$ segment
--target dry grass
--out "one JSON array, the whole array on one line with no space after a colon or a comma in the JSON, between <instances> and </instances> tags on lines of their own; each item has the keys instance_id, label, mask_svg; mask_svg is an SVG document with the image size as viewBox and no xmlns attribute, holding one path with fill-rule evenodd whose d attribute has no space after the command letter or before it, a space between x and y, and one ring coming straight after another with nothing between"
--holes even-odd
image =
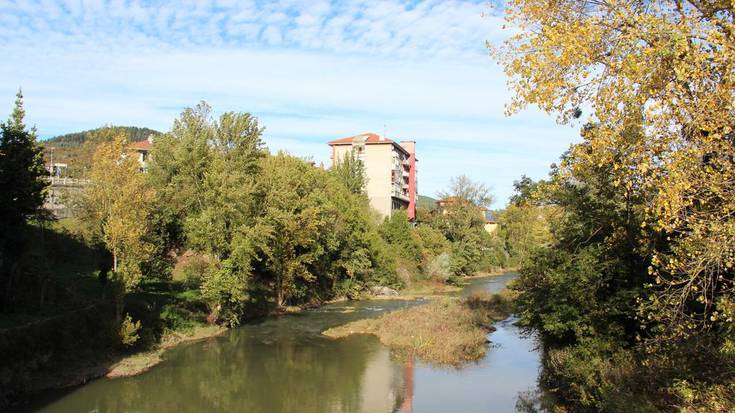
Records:
<instances>
[{"instance_id":1,"label":"dry grass","mask_svg":"<svg viewBox=\"0 0 735 413\"><path fill-rule=\"evenodd\" d=\"M428 296L432 296L454 292L462 291L462 288L457 286L451 285L441 282L427 280L425 281L413 281L409 287L400 291L400 295L405 297Z\"/></svg>"},{"instance_id":2,"label":"dry grass","mask_svg":"<svg viewBox=\"0 0 735 413\"><path fill-rule=\"evenodd\" d=\"M507 317L510 311L510 299L507 293L493 294L474 294L466 299L452 298L442 298L428 304L391 312L376 319L361 320L327 330L323 334L335 338L342 337L353 334L372 334L377 336L382 343L402 353L414 355L431 364L457 366L483 358L487 348L487 333L492 330L492 323Z\"/></svg>"}]
</instances>

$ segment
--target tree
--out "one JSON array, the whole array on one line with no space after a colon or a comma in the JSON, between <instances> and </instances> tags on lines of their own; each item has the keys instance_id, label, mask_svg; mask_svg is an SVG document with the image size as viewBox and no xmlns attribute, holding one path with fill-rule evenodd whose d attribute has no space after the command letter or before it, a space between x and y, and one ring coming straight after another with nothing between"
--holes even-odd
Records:
<instances>
[{"instance_id":1,"label":"tree","mask_svg":"<svg viewBox=\"0 0 735 413\"><path fill-rule=\"evenodd\" d=\"M260 167L259 160L265 153L261 137L263 130L256 118L247 113L226 112L216 120L211 119L211 109L204 101L193 108L187 108L174 123L172 130L156 139L152 149L148 177L157 194L157 210L160 216L161 231L166 232L173 247L190 247L219 259L225 259L229 252L234 229L243 224L252 216L254 205L253 186Z\"/></svg>"},{"instance_id":2,"label":"tree","mask_svg":"<svg viewBox=\"0 0 735 413\"><path fill-rule=\"evenodd\" d=\"M204 101L193 108L186 108L174 122L171 131L160 136L154 140L148 167L147 178L156 191L156 208L160 215L160 224L167 235L172 247L183 247L186 243L184 224L188 217L198 215L205 207L204 195L205 195L206 176L212 162L212 153L208 145L214 133L211 124L211 109Z\"/></svg>"},{"instance_id":3,"label":"tree","mask_svg":"<svg viewBox=\"0 0 735 413\"><path fill-rule=\"evenodd\" d=\"M538 188L539 184L540 183L533 180L526 175L522 175L521 179L513 182L513 184L515 193L510 197L510 204L514 205L531 204L535 203L533 197Z\"/></svg>"},{"instance_id":4,"label":"tree","mask_svg":"<svg viewBox=\"0 0 735 413\"><path fill-rule=\"evenodd\" d=\"M110 141L101 144L97 147L90 173L90 184L85 188L80 200L80 217L87 226L92 235L99 238L112 255L112 277L117 289L116 300L118 322L122 321L123 294L136 288L144 277L140 266L152 255L154 248L146 239L150 229L148 219L154 194L147 184L134 155L127 152L125 139L122 134Z\"/></svg>"},{"instance_id":5,"label":"tree","mask_svg":"<svg viewBox=\"0 0 735 413\"><path fill-rule=\"evenodd\" d=\"M674 244L658 253L651 269L658 275L654 293L650 298L651 316L671 340L662 340L670 343L689 337L700 337L701 328L733 332L734 319L720 316L727 313L735 284L730 257L735 256L731 211L735 202L732 131L735 115L732 92L735 82L735 56L731 51L735 43L732 29L733 7L727 2L681 1L657 1L597 2L517 0L509 2L509 22L522 30L495 51L510 77L510 84L516 93L508 112L514 112L529 104L535 104L568 122L583 104L592 107L596 133L585 155L600 164L611 164L620 172L634 167L647 176L644 185L656 190L645 223L667 233ZM642 119L644 131L630 142L622 131ZM722 348L735 348L731 332L722 336Z\"/></svg>"},{"instance_id":6,"label":"tree","mask_svg":"<svg viewBox=\"0 0 735 413\"><path fill-rule=\"evenodd\" d=\"M23 96L20 90L16 96L15 107L9 120L1 125L2 133L0 140L0 184L3 188L0 200L0 219L7 225L16 228L30 218L36 216L41 212L48 183L45 179L47 173L44 167L42 150L36 142L35 129L27 130L24 123L25 111L23 107Z\"/></svg>"},{"instance_id":7,"label":"tree","mask_svg":"<svg viewBox=\"0 0 735 413\"><path fill-rule=\"evenodd\" d=\"M184 222L184 228L188 244L195 249L210 254L217 259L225 259L229 253L234 231L238 226L251 223L256 199L254 192L257 177L261 167L258 160L264 156L261 137L263 129L258 125L258 120L248 113L227 112L211 125L212 132L209 139L209 164L205 166L204 181L199 189L202 205L189 212Z\"/></svg>"},{"instance_id":8,"label":"tree","mask_svg":"<svg viewBox=\"0 0 735 413\"><path fill-rule=\"evenodd\" d=\"M365 187L367 183L367 178L364 163L357 157L353 151L348 151L329 171L354 194L365 195Z\"/></svg>"},{"instance_id":9,"label":"tree","mask_svg":"<svg viewBox=\"0 0 735 413\"><path fill-rule=\"evenodd\" d=\"M450 260L451 269L454 276L465 276L472 275L480 269L485 257L497 251L490 251L491 237L484 229L485 221L485 211L484 207L492 203L493 198L486 186L482 183L474 182L464 175L451 179L449 189L438 195L444 199L453 201L446 204L436 215L431 222L431 226L440 231L452 246Z\"/></svg>"},{"instance_id":10,"label":"tree","mask_svg":"<svg viewBox=\"0 0 735 413\"><path fill-rule=\"evenodd\" d=\"M465 175L461 175L456 177L451 178L449 188L445 191L440 192L438 196L443 199L452 197L469 202L478 207L487 207L493 203L494 199L490 192L490 189L483 183L473 181Z\"/></svg>"},{"instance_id":11,"label":"tree","mask_svg":"<svg viewBox=\"0 0 735 413\"><path fill-rule=\"evenodd\" d=\"M235 325L250 307L262 305L264 299L278 308L294 305L322 302L337 295L354 296L370 284L396 285L395 267L386 247L380 238L364 198L349 191L335 176L300 159L281 153L264 157L260 162L260 171L252 193L256 205L251 218L233 228L230 254L219 262L206 276L202 287L205 294L220 310L221 318Z\"/></svg>"},{"instance_id":12,"label":"tree","mask_svg":"<svg viewBox=\"0 0 735 413\"><path fill-rule=\"evenodd\" d=\"M0 139L0 218L3 228L0 238L0 267L4 280L3 284L5 303L9 303L13 288L13 277L9 268L12 261L17 261L24 248L21 235L28 219L42 215L48 182L44 179L47 174L44 167L42 150L36 143L35 129L27 130L24 123L25 111L23 107L23 96L20 89L16 95L15 106L9 120L0 126L2 133Z\"/></svg>"},{"instance_id":13,"label":"tree","mask_svg":"<svg viewBox=\"0 0 735 413\"><path fill-rule=\"evenodd\" d=\"M521 265L529 259L534 251L539 248L549 246L552 240L551 224L562 217L558 206L545 204L543 189L549 184L543 181L534 181L524 175L520 180L514 182L515 192L510 198L508 206L497 214L499 226L498 234L502 239L510 256L510 264L516 266ZM552 170L557 170L554 165Z\"/></svg>"},{"instance_id":14,"label":"tree","mask_svg":"<svg viewBox=\"0 0 735 413\"><path fill-rule=\"evenodd\" d=\"M518 31L493 51L503 65L515 94L507 112L514 113L529 104L558 115L561 122L569 122L580 116L580 108L590 107L590 122L596 126L585 145L578 148L572 168L610 167L611 186L619 192L642 196L646 201L640 225L651 233L642 238L654 245L650 258L651 281L641 293L640 318L646 321L645 345L661 364L680 374L676 379L692 376L691 360L699 360L699 379L718 384L732 379L735 362L735 316L734 295L735 219L732 212L735 208L735 149L733 143L735 66L733 19L735 9L730 1L573 1L513 0L508 3L508 21Z\"/></svg>"}]
</instances>

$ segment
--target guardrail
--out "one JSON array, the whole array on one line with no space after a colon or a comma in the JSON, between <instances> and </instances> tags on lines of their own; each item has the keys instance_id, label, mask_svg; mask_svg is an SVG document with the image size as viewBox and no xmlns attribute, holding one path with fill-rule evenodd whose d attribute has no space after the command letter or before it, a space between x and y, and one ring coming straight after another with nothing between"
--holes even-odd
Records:
<instances>
[{"instance_id":1,"label":"guardrail","mask_svg":"<svg viewBox=\"0 0 735 413\"><path fill-rule=\"evenodd\" d=\"M89 179L69 178L63 177L65 178L57 177L48 177L45 179L53 185L62 186L80 186L87 185L91 182Z\"/></svg>"}]
</instances>

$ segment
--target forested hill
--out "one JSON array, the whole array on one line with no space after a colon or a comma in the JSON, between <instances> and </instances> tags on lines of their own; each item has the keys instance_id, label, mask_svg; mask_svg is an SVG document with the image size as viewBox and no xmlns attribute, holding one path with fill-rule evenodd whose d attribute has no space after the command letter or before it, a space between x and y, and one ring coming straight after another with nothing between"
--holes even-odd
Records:
<instances>
[{"instance_id":1,"label":"forested hill","mask_svg":"<svg viewBox=\"0 0 735 413\"><path fill-rule=\"evenodd\" d=\"M418 198L417 207L429 210L432 210L436 208L436 199L428 196L423 195L419 195Z\"/></svg>"},{"instance_id":2,"label":"forested hill","mask_svg":"<svg viewBox=\"0 0 735 413\"><path fill-rule=\"evenodd\" d=\"M47 162L64 163L68 165L68 169L65 170L64 175L74 177L84 177L92 159L97 144L108 141L121 134L125 135L128 141L132 142L145 140L151 135L156 136L162 133L155 130L143 127L123 126L104 126L99 128L62 135L41 142ZM83 145L88 142L94 142L89 145Z\"/></svg>"},{"instance_id":3,"label":"forested hill","mask_svg":"<svg viewBox=\"0 0 735 413\"><path fill-rule=\"evenodd\" d=\"M160 135L161 132L151 129L143 127L127 126L106 126L98 128L79 132L70 133L54 137L44 141L44 145L48 147L63 148L68 148L81 146L87 139L89 135L102 129L106 129L111 128L124 133L129 141L141 141L146 139L151 135Z\"/></svg>"}]
</instances>

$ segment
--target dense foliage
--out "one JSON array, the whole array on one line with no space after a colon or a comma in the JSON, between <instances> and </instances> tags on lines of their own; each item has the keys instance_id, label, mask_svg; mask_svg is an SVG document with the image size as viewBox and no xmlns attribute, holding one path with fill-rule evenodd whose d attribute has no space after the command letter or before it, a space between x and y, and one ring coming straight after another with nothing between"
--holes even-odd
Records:
<instances>
[{"instance_id":1,"label":"dense foliage","mask_svg":"<svg viewBox=\"0 0 735 413\"><path fill-rule=\"evenodd\" d=\"M19 296L18 289L40 288L39 284L34 286L31 277L38 277L38 274L26 274L23 265L23 257L28 247L24 236L28 220L32 218L43 218L43 205L47 183L44 179L47 174L44 167L41 149L36 142L35 130L28 130L24 122L23 94L19 91L16 96L15 106L9 120L0 125L0 199L0 221L2 228L0 235L0 296L2 303L0 310L9 311L13 305L20 305L12 302Z\"/></svg>"},{"instance_id":2,"label":"dense foliage","mask_svg":"<svg viewBox=\"0 0 735 413\"><path fill-rule=\"evenodd\" d=\"M216 120L211 119L211 109L204 102L194 108L185 110L169 132L155 140L148 177L156 192L157 227L171 247L181 251L189 249L209 258L200 261L198 280L204 294L210 301L216 317L234 325L251 309L257 313L272 305L278 308L322 302L337 295L354 295L370 284L398 285L392 260L371 216L363 189L365 180L363 167L357 159L347 159L328 172L315 167L311 163L285 154L269 155L263 148L261 137L262 129L255 118L245 113L225 113Z\"/></svg>"},{"instance_id":3,"label":"dense foliage","mask_svg":"<svg viewBox=\"0 0 735 413\"><path fill-rule=\"evenodd\" d=\"M515 96L508 110L513 113L531 103L558 114L563 123L581 116L580 107L591 107L590 126L583 130L584 143L572 147L546 188L537 188L546 203L560 207L564 217L553 227L554 242L533 254L517 286L524 321L540 330L550 343L546 373L564 403L576 410L613 410L631 406L671 410L730 411L735 407L735 339L733 252L733 159L735 152L732 142L734 68L733 5L729 2L705 1L648 1L598 2L515 0L508 2L508 21L519 30L502 46L494 50L508 73Z\"/></svg>"},{"instance_id":4,"label":"dense foliage","mask_svg":"<svg viewBox=\"0 0 735 413\"><path fill-rule=\"evenodd\" d=\"M136 158L126 151L124 135L118 135L109 141L100 144L95 148L94 159L89 177L91 182L84 189L78 201L78 216L85 223L89 238L101 241L112 256L112 265L109 274L100 274L102 278L108 277L116 290L117 321L122 321L123 302L124 294L138 287L143 277L143 263L149 260L155 248L148 238L150 232L148 216L152 206L153 192L146 182ZM97 133L116 133L112 130L104 130Z\"/></svg>"}]
</instances>

